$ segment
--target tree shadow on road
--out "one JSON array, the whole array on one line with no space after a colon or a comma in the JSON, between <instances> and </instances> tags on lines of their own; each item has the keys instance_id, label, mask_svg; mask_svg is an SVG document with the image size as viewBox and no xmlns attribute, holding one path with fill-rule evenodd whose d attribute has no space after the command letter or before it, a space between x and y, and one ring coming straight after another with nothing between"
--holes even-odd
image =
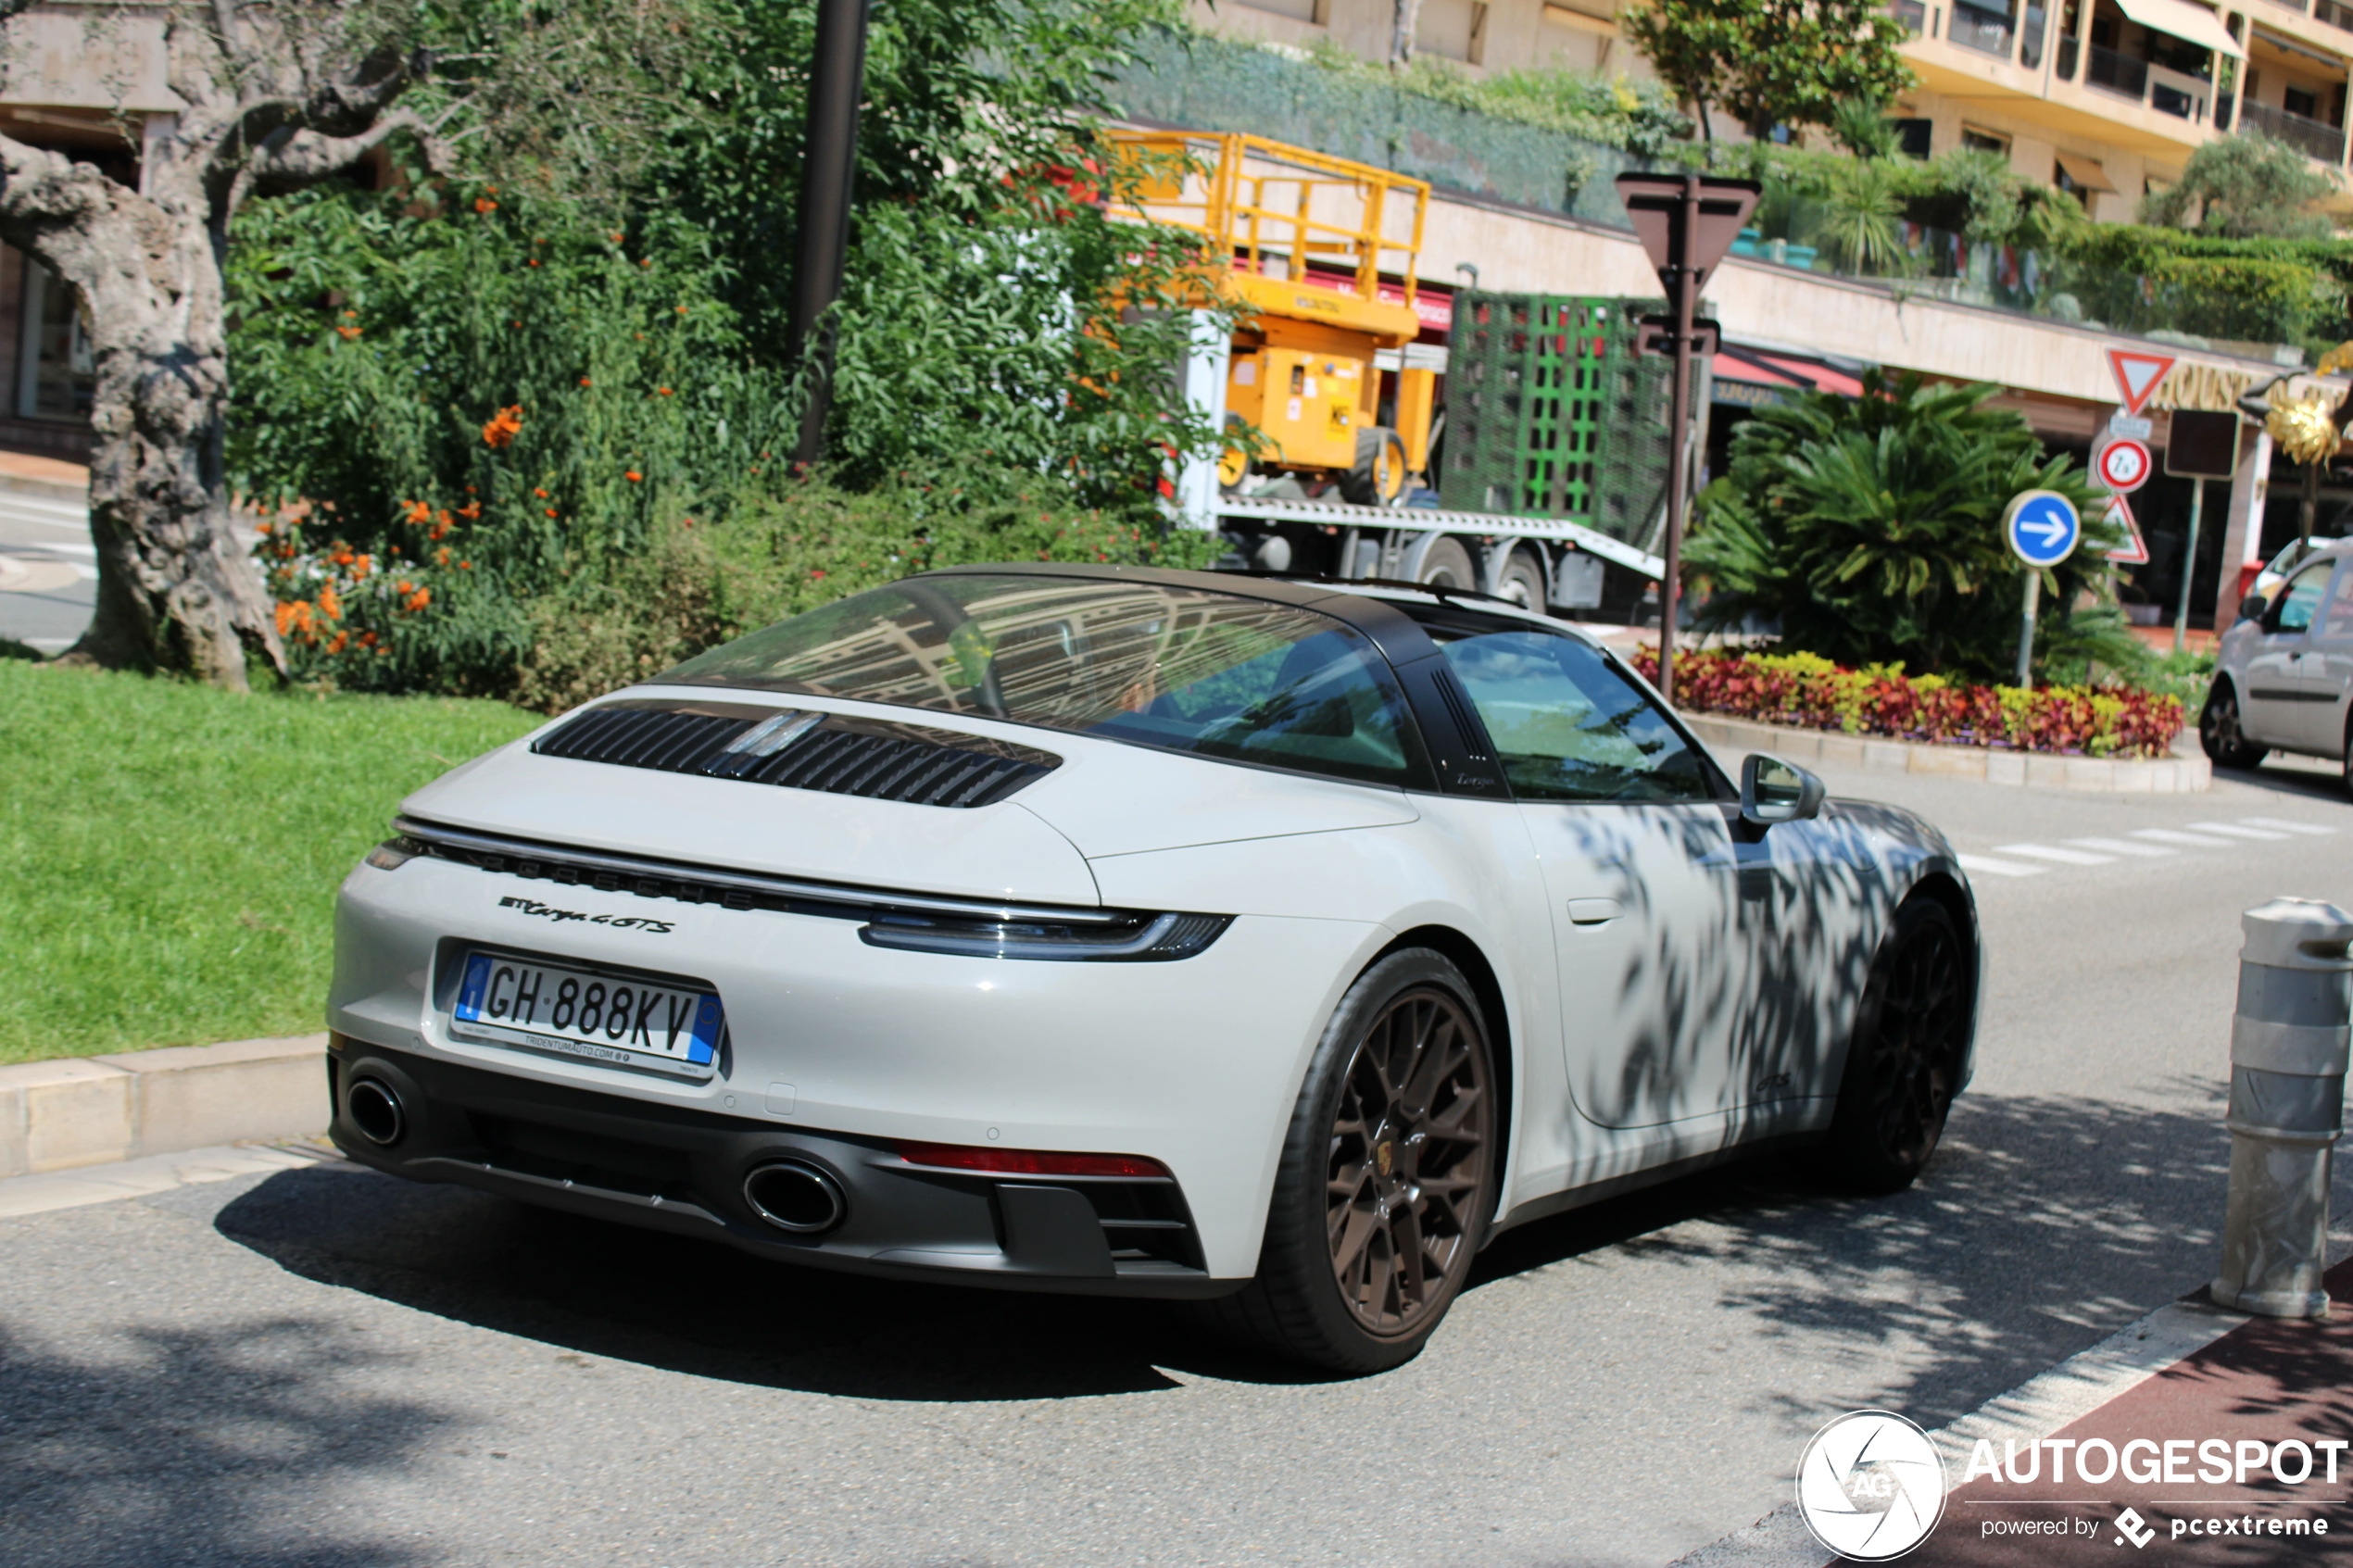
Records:
<instances>
[{"instance_id":1,"label":"tree shadow on road","mask_svg":"<svg viewBox=\"0 0 2353 1568\"><path fill-rule=\"evenodd\" d=\"M1865 1200L1823 1187L1796 1156L1746 1160L1505 1233L1479 1259L1474 1291L1576 1261L1668 1262L1734 1319L1823 1346L1856 1399L1892 1401L1929 1424L1961 1413L2204 1281L2214 1266L2228 1156L2219 1101L2208 1113L2065 1098L1964 1099L1928 1177L1906 1193ZM1044 1399L1164 1390L1177 1386L1164 1369L1258 1384L1318 1381L1317 1375L1228 1349L1182 1313L1154 1303L900 1284L773 1263L720 1246L535 1209L462 1188L415 1185L346 1167L279 1174L226 1207L216 1223L223 1234L308 1278L576 1351L724 1380L862 1398L947 1401ZM1882 1381L1890 1360L1913 1369L1893 1386ZM1460 1317L1441 1334L1475 1332ZM1787 1409L1813 1411L1792 1391Z\"/></svg>"},{"instance_id":2,"label":"tree shadow on road","mask_svg":"<svg viewBox=\"0 0 2353 1568\"><path fill-rule=\"evenodd\" d=\"M1854 1198L1821 1184L1800 1155L1747 1161L1506 1234L1481 1258L1474 1289L1611 1248L1690 1270L1692 1289L1710 1293L1727 1312L1804 1336L1852 1372L1830 1365L1826 1386L1890 1404L1931 1426L1956 1418L2164 1303L2206 1284L2218 1263L2229 1148L2217 1085L2183 1082L2176 1103L2211 1097L2210 1110L2162 1110L2076 1098L1964 1098L1931 1170L1912 1189L1887 1198ZM1913 1369L1892 1384L1871 1371L1893 1361ZM2340 1177L2335 1211L2347 1213L2353 1175ZM1815 1400L1783 1399L1792 1413L1816 1414Z\"/></svg>"},{"instance_id":3,"label":"tree shadow on road","mask_svg":"<svg viewBox=\"0 0 2353 1568\"><path fill-rule=\"evenodd\" d=\"M0 1560L17 1568L65 1568L136 1562L142 1568L399 1568L423 1560L409 1547L355 1533L283 1528L292 1501L309 1499L354 1472L403 1468L448 1420L423 1404L353 1392L346 1376L381 1362L318 1323L283 1318L200 1330L141 1329L92 1360L29 1347L0 1330ZM300 1511L313 1520L327 1511L314 1507Z\"/></svg>"}]
</instances>

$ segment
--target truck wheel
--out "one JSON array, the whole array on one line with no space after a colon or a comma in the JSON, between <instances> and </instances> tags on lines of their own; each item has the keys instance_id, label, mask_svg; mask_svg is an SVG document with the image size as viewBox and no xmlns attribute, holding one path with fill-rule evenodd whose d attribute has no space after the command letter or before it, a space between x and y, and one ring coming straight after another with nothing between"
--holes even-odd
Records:
<instances>
[{"instance_id":1,"label":"truck wheel","mask_svg":"<svg viewBox=\"0 0 2353 1568\"><path fill-rule=\"evenodd\" d=\"M1479 580L1469 553L1460 542L1451 537L1441 537L1431 541L1423 555L1416 574L1416 581L1427 585L1477 591Z\"/></svg>"},{"instance_id":2,"label":"truck wheel","mask_svg":"<svg viewBox=\"0 0 2353 1568\"><path fill-rule=\"evenodd\" d=\"M1515 549L1499 576L1496 589L1498 596L1522 608L1541 614L1546 611L1548 597L1544 573L1541 561L1525 549Z\"/></svg>"},{"instance_id":3,"label":"truck wheel","mask_svg":"<svg viewBox=\"0 0 2353 1568\"><path fill-rule=\"evenodd\" d=\"M1403 493L1407 476L1406 460L1402 440L1392 430L1376 426L1358 430L1354 465L1340 485L1344 499L1357 505L1391 506Z\"/></svg>"},{"instance_id":4,"label":"truck wheel","mask_svg":"<svg viewBox=\"0 0 2353 1568\"><path fill-rule=\"evenodd\" d=\"M2214 765L2237 769L2250 769L2260 763L2268 749L2250 742L2243 732L2238 700L2233 684L2224 679L2215 681L2200 716L2198 725L2201 746Z\"/></svg>"}]
</instances>

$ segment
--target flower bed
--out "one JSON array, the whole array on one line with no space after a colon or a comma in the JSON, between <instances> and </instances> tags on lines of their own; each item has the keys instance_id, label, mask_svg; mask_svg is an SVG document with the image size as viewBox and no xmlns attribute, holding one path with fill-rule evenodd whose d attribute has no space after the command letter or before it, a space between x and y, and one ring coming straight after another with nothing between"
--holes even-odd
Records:
<instances>
[{"instance_id":1,"label":"flower bed","mask_svg":"<svg viewBox=\"0 0 2353 1568\"><path fill-rule=\"evenodd\" d=\"M1769 655L1692 652L1678 656L1675 671L1677 706L1771 723L1931 743L2118 759L2164 757L2184 724L2184 709L2178 698L2133 688L2026 688L1958 684L1932 675L1906 677L1899 665L1849 669L1811 654ZM1655 649L1638 650L1633 662L1646 678L1656 678Z\"/></svg>"}]
</instances>

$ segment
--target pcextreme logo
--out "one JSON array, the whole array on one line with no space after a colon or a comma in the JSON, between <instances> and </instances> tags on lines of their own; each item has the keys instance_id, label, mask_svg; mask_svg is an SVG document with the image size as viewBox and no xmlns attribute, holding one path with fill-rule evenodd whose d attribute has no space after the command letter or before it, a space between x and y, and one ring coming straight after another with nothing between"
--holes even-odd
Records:
<instances>
[{"instance_id":1,"label":"pcextreme logo","mask_svg":"<svg viewBox=\"0 0 2353 1568\"><path fill-rule=\"evenodd\" d=\"M2172 1541L2218 1537L2272 1537L2283 1549L2315 1549L2330 1533L2329 1508L2338 1506L2339 1460L2353 1444L2341 1439L2292 1437L2273 1443L2248 1438L2092 1437L1976 1440L1950 1499L1944 1464L1933 1440L1912 1421L1885 1410L1862 1410L1838 1417L1817 1433L1803 1451L1796 1480L1798 1512L1816 1540L1843 1560L1867 1562L1892 1561L1912 1551L1937 1528L1949 1504L1964 1514L1959 1528L1986 1540L2026 1537L2137 1553L2163 1537ZM2155 1498L2093 1499L2083 1489L2110 1484L2158 1490ZM2061 1497L2038 1496L2022 1488L2058 1485ZM2233 1488L2199 1495L2197 1488Z\"/></svg>"}]
</instances>

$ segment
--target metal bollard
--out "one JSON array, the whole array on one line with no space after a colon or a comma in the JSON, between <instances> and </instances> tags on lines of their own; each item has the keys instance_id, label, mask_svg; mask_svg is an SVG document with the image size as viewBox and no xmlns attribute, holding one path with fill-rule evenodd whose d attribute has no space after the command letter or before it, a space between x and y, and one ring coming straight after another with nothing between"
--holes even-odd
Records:
<instances>
[{"instance_id":1,"label":"metal bollard","mask_svg":"<svg viewBox=\"0 0 2353 1568\"><path fill-rule=\"evenodd\" d=\"M2210 1290L2216 1304L2251 1313L2285 1318L2325 1318L2330 1303L2323 1286L2333 1146L2340 1135L2353 1006L2353 914L2323 901L2280 897L2246 912L2232 1047L2232 1078L2226 1124L2233 1140L2221 1273Z\"/></svg>"}]
</instances>

